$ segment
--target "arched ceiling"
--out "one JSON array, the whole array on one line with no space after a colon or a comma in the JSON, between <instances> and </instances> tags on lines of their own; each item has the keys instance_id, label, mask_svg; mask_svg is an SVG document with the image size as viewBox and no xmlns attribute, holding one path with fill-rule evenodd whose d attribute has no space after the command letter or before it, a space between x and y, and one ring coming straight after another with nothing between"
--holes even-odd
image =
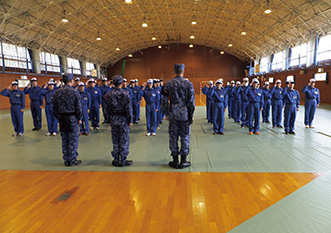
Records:
<instances>
[{"instance_id":1,"label":"arched ceiling","mask_svg":"<svg viewBox=\"0 0 331 233\"><path fill-rule=\"evenodd\" d=\"M237 57L242 60L252 59L257 55L261 55L279 50L287 46L291 46L305 42L312 37L316 37L316 33L320 34L327 34L331 32L331 0L270 0L269 7L272 11L269 15L263 12L267 7L267 0L132 0L132 4L127 4L122 0L0 0L0 34L4 41L31 48L46 51L64 56L72 57L105 65L113 64L129 54L145 48L172 43L198 44L222 50ZM64 9L69 23L61 23ZM102 40L97 42L98 30ZM194 19L198 23L195 25L190 24ZM142 27L143 22L148 24L147 28ZM243 30L247 32L245 36L240 34ZM195 35L195 39L190 39L191 35ZM151 39L154 35L157 39L155 41ZM227 47L232 42L233 47ZM120 50L116 51L117 46Z\"/></svg>"}]
</instances>

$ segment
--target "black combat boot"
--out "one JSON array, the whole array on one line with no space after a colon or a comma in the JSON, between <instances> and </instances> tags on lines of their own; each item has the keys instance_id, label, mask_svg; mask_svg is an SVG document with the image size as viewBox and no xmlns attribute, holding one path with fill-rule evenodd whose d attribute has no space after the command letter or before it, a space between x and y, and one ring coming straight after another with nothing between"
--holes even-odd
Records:
<instances>
[{"instance_id":1,"label":"black combat boot","mask_svg":"<svg viewBox=\"0 0 331 233\"><path fill-rule=\"evenodd\" d=\"M121 158L120 165L121 167L128 166L132 165L133 163L133 161L131 160L127 160L125 156L125 158L123 157L119 157Z\"/></svg>"},{"instance_id":2,"label":"black combat boot","mask_svg":"<svg viewBox=\"0 0 331 233\"><path fill-rule=\"evenodd\" d=\"M173 161L171 162L169 162L169 166L174 168L177 169L179 168L178 159L178 155L174 156L171 157L173 157Z\"/></svg>"},{"instance_id":3,"label":"black combat boot","mask_svg":"<svg viewBox=\"0 0 331 233\"><path fill-rule=\"evenodd\" d=\"M180 165L179 164L180 169L185 168L191 166L191 164L188 160L187 162L186 159L187 156L181 156L181 160Z\"/></svg>"}]
</instances>

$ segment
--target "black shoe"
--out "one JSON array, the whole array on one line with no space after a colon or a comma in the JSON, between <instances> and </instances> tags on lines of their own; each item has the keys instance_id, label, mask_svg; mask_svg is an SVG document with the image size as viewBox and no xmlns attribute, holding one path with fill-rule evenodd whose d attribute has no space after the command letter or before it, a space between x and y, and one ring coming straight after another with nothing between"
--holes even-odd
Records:
<instances>
[{"instance_id":1,"label":"black shoe","mask_svg":"<svg viewBox=\"0 0 331 233\"><path fill-rule=\"evenodd\" d=\"M160 123L159 121L159 124L163 124L162 120Z\"/></svg>"},{"instance_id":2,"label":"black shoe","mask_svg":"<svg viewBox=\"0 0 331 233\"><path fill-rule=\"evenodd\" d=\"M80 164L83 162L80 160L77 160L70 162L72 164L69 166L75 166Z\"/></svg>"},{"instance_id":3,"label":"black shoe","mask_svg":"<svg viewBox=\"0 0 331 233\"><path fill-rule=\"evenodd\" d=\"M174 168L177 169L179 168L178 159L178 154L177 156L173 156L173 161L171 162L169 162L169 166Z\"/></svg>"},{"instance_id":4,"label":"black shoe","mask_svg":"<svg viewBox=\"0 0 331 233\"><path fill-rule=\"evenodd\" d=\"M295 132L294 131L290 131L289 134L295 135Z\"/></svg>"},{"instance_id":5,"label":"black shoe","mask_svg":"<svg viewBox=\"0 0 331 233\"><path fill-rule=\"evenodd\" d=\"M192 166L190 165L192 164L188 161L186 161L186 157L188 156L181 156L181 161L179 167L181 169L188 167Z\"/></svg>"},{"instance_id":6,"label":"black shoe","mask_svg":"<svg viewBox=\"0 0 331 233\"><path fill-rule=\"evenodd\" d=\"M284 127L280 125L278 126L276 127L278 128L282 128Z\"/></svg>"},{"instance_id":7,"label":"black shoe","mask_svg":"<svg viewBox=\"0 0 331 233\"><path fill-rule=\"evenodd\" d=\"M264 122L268 124L271 122L269 121Z\"/></svg>"},{"instance_id":8,"label":"black shoe","mask_svg":"<svg viewBox=\"0 0 331 233\"><path fill-rule=\"evenodd\" d=\"M133 161L131 160L125 160L121 162L120 165L121 167L128 166L132 165L133 163Z\"/></svg>"},{"instance_id":9,"label":"black shoe","mask_svg":"<svg viewBox=\"0 0 331 233\"><path fill-rule=\"evenodd\" d=\"M137 119L140 120L140 118Z\"/></svg>"},{"instance_id":10,"label":"black shoe","mask_svg":"<svg viewBox=\"0 0 331 233\"><path fill-rule=\"evenodd\" d=\"M286 131L285 132L286 135L290 133Z\"/></svg>"},{"instance_id":11,"label":"black shoe","mask_svg":"<svg viewBox=\"0 0 331 233\"><path fill-rule=\"evenodd\" d=\"M106 124L106 122L102 122L102 126L104 124Z\"/></svg>"},{"instance_id":12,"label":"black shoe","mask_svg":"<svg viewBox=\"0 0 331 233\"><path fill-rule=\"evenodd\" d=\"M38 129L36 127L31 130L33 131L37 131Z\"/></svg>"},{"instance_id":13,"label":"black shoe","mask_svg":"<svg viewBox=\"0 0 331 233\"><path fill-rule=\"evenodd\" d=\"M65 161L64 164L66 166L71 166L70 163L70 161Z\"/></svg>"},{"instance_id":14,"label":"black shoe","mask_svg":"<svg viewBox=\"0 0 331 233\"><path fill-rule=\"evenodd\" d=\"M221 135L224 135L224 133L222 132L218 133Z\"/></svg>"},{"instance_id":15,"label":"black shoe","mask_svg":"<svg viewBox=\"0 0 331 233\"><path fill-rule=\"evenodd\" d=\"M118 167L120 166L119 161L113 160L112 163L113 166Z\"/></svg>"}]
</instances>

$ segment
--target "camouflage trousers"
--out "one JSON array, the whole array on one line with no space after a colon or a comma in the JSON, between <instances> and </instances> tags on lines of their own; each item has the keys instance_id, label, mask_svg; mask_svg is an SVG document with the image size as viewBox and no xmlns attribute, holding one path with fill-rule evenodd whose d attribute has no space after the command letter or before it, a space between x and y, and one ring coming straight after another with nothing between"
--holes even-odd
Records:
<instances>
[{"instance_id":1,"label":"camouflage trousers","mask_svg":"<svg viewBox=\"0 0 331 233\"><path fill-rule=\"evenodd\" d=\"M123 160L125 160L129 153L129 135L130 129L128 123L127 117L123 115L116 115L112 117L111 122L111 132L112 136L113 148L112 155L115 161L118 161L120 156Z\"/></svg>"},{"instance_id":2,"label":"camouflage trousers","mask_svg":"<svg viewBox=\"0 0 331 233\"><path fill-rule=\"evenodd\" d=\"M71 127L73 131L74 132L61 132L62 142L62 146L63 160L66 161L75 161L78 155L77 148L78 150L79 140L79 130L78 119L77 122L71 122Z\"/></svg>"},{"instance_id":3,"label":"camouflage trousers","mask_svg":"<svg viewBox=\"0 0 331 233\"><path fill-rule=\"evenodd\" d=\"M176 156L180 154L182 156L186 156L189 154L190 148L189 150L190 134L190 126L188 122L186 121L174 121L170 120L169 123L169 147L171 151L171 156ZM180 135L181 147L179 152L179 150L178 141Z\"/></svg>"}]
</instances>

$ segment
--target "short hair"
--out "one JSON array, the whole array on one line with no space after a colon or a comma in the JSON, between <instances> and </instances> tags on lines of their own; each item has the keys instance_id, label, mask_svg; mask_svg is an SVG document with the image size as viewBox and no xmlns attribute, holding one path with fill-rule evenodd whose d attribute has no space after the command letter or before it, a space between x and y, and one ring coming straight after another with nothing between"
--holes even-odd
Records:
<instances>
[{"instance_id":1,"label":"short hair","mask_svg":"<svg viewBox=\"0 0 331 233\"><path fill-rule=\"evenodd\" d=\"M178 75L183 73L185 71L182 69L175 69L175 74Z\"/></svg>"}]
</instances>

